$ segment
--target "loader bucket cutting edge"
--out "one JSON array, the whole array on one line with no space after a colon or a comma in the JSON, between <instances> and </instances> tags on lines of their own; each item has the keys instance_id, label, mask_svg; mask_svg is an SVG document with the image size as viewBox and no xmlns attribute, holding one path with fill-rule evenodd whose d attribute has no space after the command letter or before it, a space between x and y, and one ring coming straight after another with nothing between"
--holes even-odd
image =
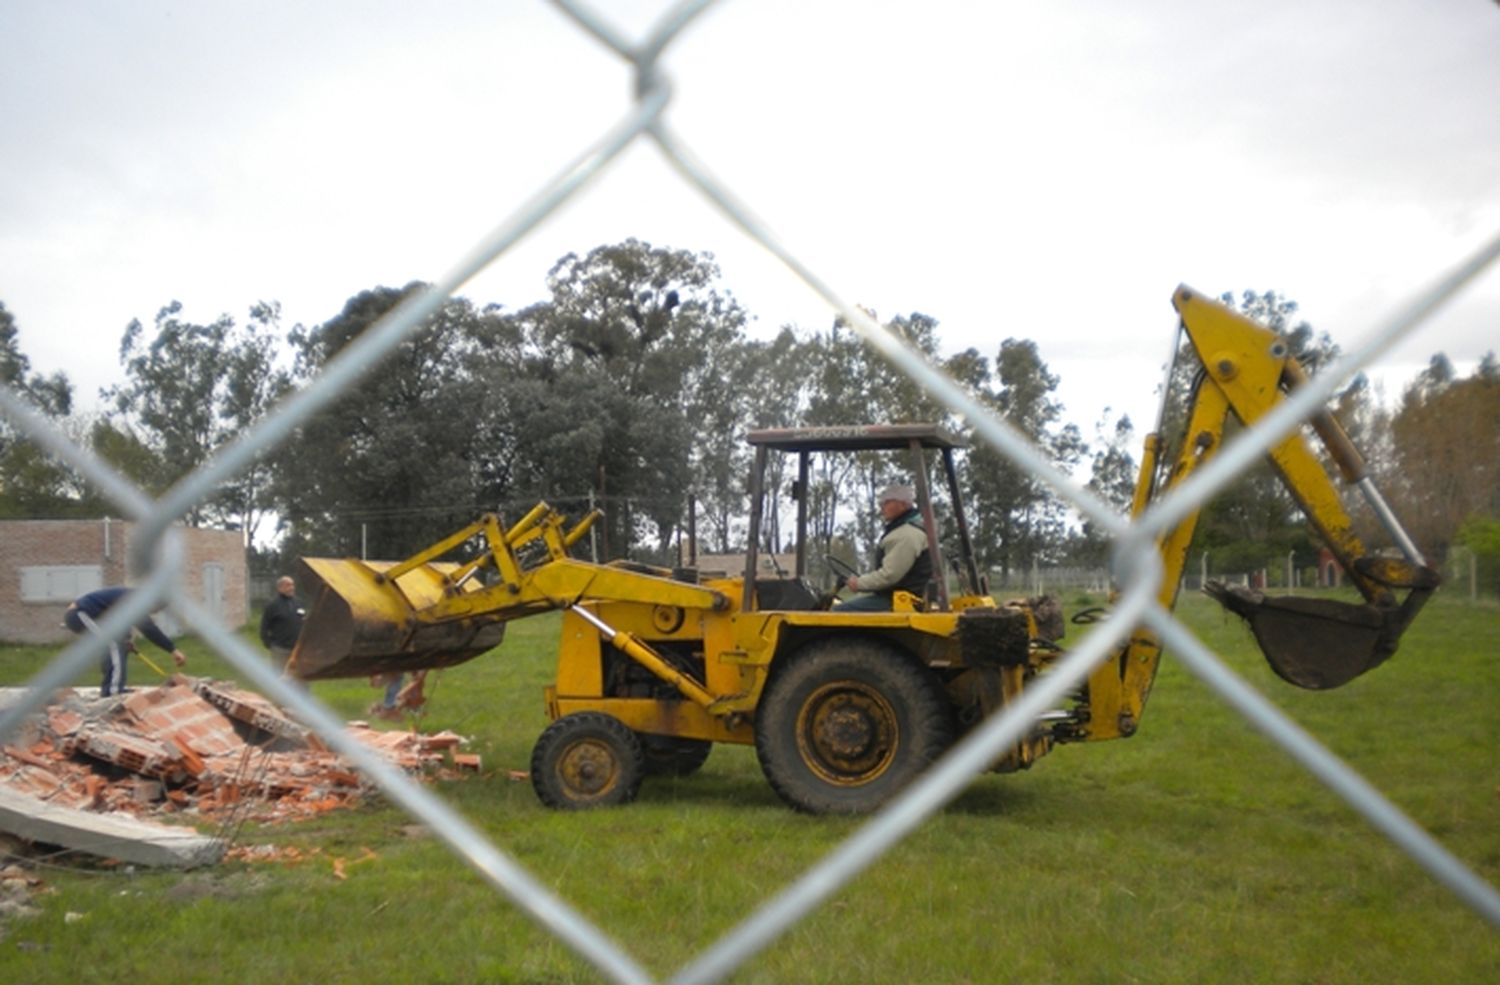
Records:
<instances>
[{"instance_id":1,"label":"loader bucket cutting edge","mask_svg":"<svg viewBox=\"0 0 1500 985\"><path fill-rule=\"evenodd\" d=\"M465 662L499 645L506 629L503 620L482 616L442 622L422 622L417 612L443 599L444 575L457 566L431 562L401 576L395 585L384 584L376 577L392 563L305 557L301 561L304 583L310 587L314 599L287 667L296 678L308 680L359 677L446 667Z\"/></svg>"},{"instance_id":2,"label":"loader bucket cutting edge","mask_svg":"<svg viewBox=\"0 0 1500 985\"><path fill-rule=\"evenodd\" d=\"M1337 688L1386 661L1395 652L1403 626L1398 620L1399 610L1327 599L1292 597L1270 597L1242 587L1210 583L1203 589L1224 607L1246 619L1267 662L1278 676L1296 686L1316 690Z\"/></svg>"}]
</instances>

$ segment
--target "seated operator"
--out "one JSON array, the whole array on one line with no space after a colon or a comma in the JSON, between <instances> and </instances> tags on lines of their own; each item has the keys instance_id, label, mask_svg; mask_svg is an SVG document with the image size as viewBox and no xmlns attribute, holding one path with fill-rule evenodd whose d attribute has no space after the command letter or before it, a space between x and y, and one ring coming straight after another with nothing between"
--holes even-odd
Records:
<instances>
[{"instance_id":1,"label":"seated operator","mask_svg":"<svg viewBox=\"0 0 1500 985\"><path fill-rule=\"evenodd\" d=\"M921 598L933 572L927 537L921 516L915 505L915 495L911 486L896 484L887 487L880 493L880 511L885 527L874 557L876 570L847 578L846 587L862 594L835 606L836 611L891 611L894 591L905 590Z\"/></svg>"}]
</instances>

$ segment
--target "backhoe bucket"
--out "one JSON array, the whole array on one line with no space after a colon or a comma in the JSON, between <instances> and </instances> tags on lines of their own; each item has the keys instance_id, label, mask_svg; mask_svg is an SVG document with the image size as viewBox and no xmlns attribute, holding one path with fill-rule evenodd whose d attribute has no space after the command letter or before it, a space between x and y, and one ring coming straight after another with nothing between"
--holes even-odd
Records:
<instances>
[{"instance_id":1,"label":"backhoe bucket","mask_svg":"<svg viewBox=\"0 0 1500 985\"><path fill-rule=\"evenodd\" d=\"M304 583L310 588L314 600L288 664L289 673L300 679L350 678L445 667L465 662L500 644L506 627L499 618L489 614L442 621L424 620L421 610L445 599L445 576L458 566L438 562L423 564L390 582L378 577L395 563L304 557L301 562ZM475 580L457 591L475 591L482 587Z\"/></svg>"},{"instance_id":2,"label":"backhoe bucket","mask_svg":"<svg viewBox=\"0 0 1500 985\"><path fill-rule=\"evenodd\" d=\"M1269 597L1250 589L1210 581L1203 590L1224 606L1247 620L1265 658L1278 676L1299 687L1317 690L1336 688L1379 665L1395 653L1399 639L1413 613L1408 606L1392 608L1307 597Z\"/></svg>"}]
</instances>

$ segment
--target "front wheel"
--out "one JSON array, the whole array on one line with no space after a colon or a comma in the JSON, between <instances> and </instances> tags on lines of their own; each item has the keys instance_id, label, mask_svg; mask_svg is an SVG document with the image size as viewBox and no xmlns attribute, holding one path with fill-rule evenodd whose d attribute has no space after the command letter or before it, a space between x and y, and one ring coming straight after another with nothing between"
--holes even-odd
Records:
<instances>
[{"instance_id":1,"label":"front wheel","mask_svg":"<svg viewBox=\"0 0 1500 985\"><path fill-rule=\"evenodd\" d=\"M830 639L812 645L792 657L768 682L756 711L755 744L762 769L773 788L792 807L812 813L865 813L880 807L952 745L954 729L950 707L941 686L930 670L890 644L868 639Z\"/></svg>"},{"instance_id":2,"label":"front wheel","mask_svg":"<svg viewBox=\"0 0 1500 985\"><path fill-rule=\"evenodd\" d=\"M545 806L562 809L581 809L627 804L635 799L645 772L645 757L635 733L617 719L599 712L580 712L559 718L542 733L533 749L530 774L535 793Z\"/></svg>"}]
</instances>

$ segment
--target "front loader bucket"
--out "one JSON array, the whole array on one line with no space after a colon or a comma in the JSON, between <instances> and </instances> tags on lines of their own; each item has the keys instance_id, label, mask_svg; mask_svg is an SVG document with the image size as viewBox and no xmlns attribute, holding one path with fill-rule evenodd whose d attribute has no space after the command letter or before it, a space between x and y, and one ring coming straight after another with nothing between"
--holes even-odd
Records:
<instances>
[{"instance_id":1,"label":"front loader bucket","mask_svg":"<svg viewBox=\"0 0 1500 985\"><path fill-rule=\"evenodd\" d=\"M1246 619L1265 657L1276 675L1299 687L1317 690L1336 688L1379 665L1395 653L1399 638L1415 612L1411 605L1386 608L1327 599L1296 597L1269 597L1250 589L1210 581L1203 590L1228 609Z\"/></svg>"},{"instance_id":2,"label":"front loader bucket","mask_svg":"<svg viewBox=\"0 0 1500 985\"><path fill-rule=\"evenodd\" d=\"M420 565L392 582L379 577L394 563L322 558L301 558L303 579L314 600L287 666L292 676L307 680L358 677L445 667L465 662L497 646L504 637L505 623L491 614L441 621L423 620L421 610L445 599L445 575L458 566L437 562ZM459 592L478 590L482 586L472 581Z\"/></svg>"}]
</instances>

